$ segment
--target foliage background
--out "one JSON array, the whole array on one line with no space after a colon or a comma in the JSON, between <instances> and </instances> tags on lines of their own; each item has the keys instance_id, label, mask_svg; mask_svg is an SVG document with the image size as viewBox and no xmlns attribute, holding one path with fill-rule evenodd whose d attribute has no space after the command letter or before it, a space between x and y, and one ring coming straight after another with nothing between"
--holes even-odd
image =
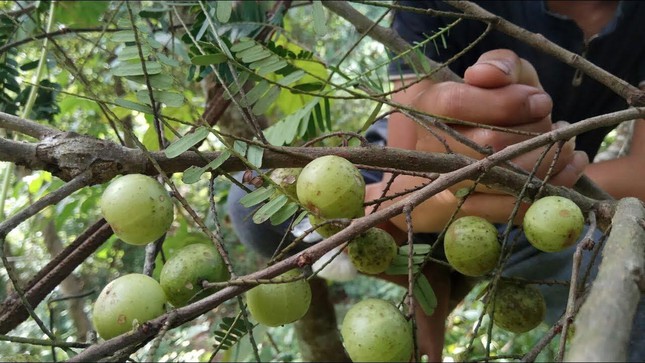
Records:
<instances>
[{"instance_id":1,"label":"foliage background","mask_svg":"<svg viewBox=\"0 0 645 363\"><path fill-rule=\"evenodd\" d=\"M115 135L94 100L97 96L110 103L116 95L135 102L134 91L139 85L111 75L110 70L119 63L118 55L124 48L108 34L97 31L56 38L69 58L50 48L47 54L47 65L36 104L30 118L44 120L57 128L114 140ZM51 257L52 245L47 240L47 227L53 227L62 245L66 245L100 216L96 204L105 186L97 185L80 190L54 207L20 225L6 238L9 254L22 282L35 274ZM284 18L284 30L290 41L313 53L315 59L327 65L336 65L342 60L341 67L346 74L358 74L386 63L388 59L383 46L365 37L356 47L359 36L350 24L326 11L327 34L318 34L313 30L314 19L310 4L297 3ZM78 293L83 313L90 317L92 301L109 281L122 274L141 271L145 255L144 249L127 245L113 237L73 273L82 284ZM194 321L168 333L154 353L154 361L207 361L212 350L212 333L223 316L235 316L238 306L231 301ZM165 18L149 17L145 21L163 30L153 35L155 39L174 51L175 66L170 67L174 89L180 90L186 101L178 107L164 109L166 115L185 120L201 114L206 100L202 84L190 76L189 50L184 42L171 36L167 29L172 26ZM22 107L31 85L29 80L41 51L40 42L30 42L3 54L2 110L11 113ZM14 176L6 191L5 206L0 212L10 216L63 184L47 172L12 169L2 164L3 177ZM98 27L107 21L118 22L128 18L120 2L69 2L57 2L55 21L58 27ZM396 300L404 294L403 289L382 281L363 276L347 283L329 283L340 322L350 305L368 296ZM446 360L460 360L464 348L472 337L472 329L481 314L482 304L475 298L482 287L478 286L449 318L445 349ZM254 331L262 361L297 361L301 359L293 327L286 326L279 328L258 328ZM267 261L239 243L226 220L224 207L229 181L220 176L216 183L215 199L227 248L240 274L253 271ZM74 341L79 339L70 311L70 300L55 301L70 294L59 287L35 312L45 320L60 339ZM349 100L332 104L333 130L359 130L374 106L363 100ZM527 334L516 335L494 330L491 355L512 357L527 351L547 329L541 327ZM39 33L49 2L36 2L36 18L22 21L18 26L5 18L0 36L6 42L24 39ZM114 107L115 116L130 122L135 133L149 149L158 148L150 115ZM168 251L200 237L194 224L187 215L178 215L165 245ZM181 192L198 212L212 222L208 206L208 182L203 178L195 184L182 186ZM28 344L0 342L0 358L25 352L44 361L53 360L52 349ZM298 103L294 95L284 94L265 116L271 122L287 114ZM252 361L254 356L247 338L219 357L223 360ZM11 333L17 336L44 338L37 326L28 320ZM385 9L356 4L356 8L373 20L379 18ZM370 74L371 79L387 88L385 67L378 67ZM4 299L11 290L4 268L0 273L0 299ZM485 335L476 339L471 358L485 355ZM0 12L15 10L16 6L29 6L28 2L0 2ZM202 149L218 150L224 147L219 140L210 137ZM132 6L152 11L160 9L159 3L144 1ZM552 343L537 360L552 361L555 348ZM248 2L258 11L269 8L271 2ZM149 345L137 353L136 361L147 359ZM85 85L76 72L80 72L88 81ZM63 350L57 349L58 359L64 358ZM385 17L381 25L388 25L389 18ZM17 82L11 83L12 74Z\"/></svg>"}]
</instances>

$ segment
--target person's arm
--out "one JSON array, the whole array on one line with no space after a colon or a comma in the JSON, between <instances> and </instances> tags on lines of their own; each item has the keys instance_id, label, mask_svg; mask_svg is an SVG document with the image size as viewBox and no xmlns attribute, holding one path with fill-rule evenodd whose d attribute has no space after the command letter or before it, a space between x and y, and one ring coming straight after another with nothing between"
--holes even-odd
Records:
<instances>
[{"instance_id":1,"label":"person's arm","mask_svg":"<svg viewBox=\"0 0 645 363\"><path fill-rule=\"evenodd\" d=\"M645 201L645 157L645 120L641 119L635 122L629 154L623 157L591 164L585 169L585 174L591 178L600 187L616 198L631 197L635 197Z\"/></svg>"},{"instance_id":2,"label":"person's arm","mask_svg":"<svg viewBox=\"0 0 645 363\"><path fill-rule=\"evenodd\" d=\"M464 78L465 83L446 82L442 83L422 82L405 91L393 94L393 101L405 105L409 105L429 113L485 124L541 133L550 131L552 126L549 116L552 105L550 98L542 91L532 66L507 50L498 50L485 53L476 64L467 70ZM433 135L400 113L395 113L390 118L389 125L388 146L432 152L446 152L444 144L436 139ZM436 232L442 230L457 206L457 200L449 189L437 194L415 208L411 214L415 232ZM470 198L457 215L478 215L495 222L505 222L514 206L515 197L496 194L479 193ZM573 142L563 149L551 180L553 184L571 186L579 177L588 160L573 150ZM528 136L491 131L485 128L463 127L453 127L463 135L482 145L490 145L497 150L526 139ZM390 194L409 190L428 181L422 178L402 175L396 178L390 189ZM453 152L479 158L483 156L442 133ZM513 160L520 166L530 170L542 151L537 150ZM391 220L399 228L406 230L405 217L401 215ZM374 187L368 193L371 198L379 198L378 190ZM544 175L547 167L542 167L540 174ZM382 185L389 180L387 174Z\"/></svg>"}]
</instances>

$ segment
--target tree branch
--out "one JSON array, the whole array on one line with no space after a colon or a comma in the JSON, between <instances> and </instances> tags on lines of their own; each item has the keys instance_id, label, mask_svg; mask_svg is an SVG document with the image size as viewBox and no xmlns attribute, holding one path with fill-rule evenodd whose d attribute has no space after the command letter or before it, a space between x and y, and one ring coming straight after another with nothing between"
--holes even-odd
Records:
<instances>
[{"instance_id":1,"label":"tree branch","mask_svg":"<svg viewBox=\"0 0 645 363\"><path fill-rule=\"evenodd\" d=\"M542 35L531 32L506 20L487 11L476 4L468 1L462 1L446 0L445 2L469 15L476 16L485 22L491 24L496 29L552 56L564 63L580 70L590 77L601 83L623 98L632 106L645 106L645 92L601 68L579 55L569 51L548 40Z\"/></svg>"},{"instance_id":2,"label":"tree branch","mask_svg":"<svg viewBox=\"0 0 645 363\"><path fill-rule=\"evenodd\" d=\"M645 276L645 231L641 223L645 218L645 209L642 202L635 198L626 198L619 201L609 237L603 251L603 259L597 276L591 288L589 296L581 308L576 319L576 332L565 360L574 362L591 361L626 361L630 333L637 307L642 296L639 283Z\"/></svg>"},{"instance_id":3,"label":"tree branch","mask_svg":"<svg viewBox=\"0 0 645 363\"><path fill-rule=\"evenodd\" d=\"M51 135L61 133L61 131L51 127L43 125L35 121L21 118L17 116L0 111L0 128L15 131L41 140L45 137Z\"/></svg>"}]
</instances>

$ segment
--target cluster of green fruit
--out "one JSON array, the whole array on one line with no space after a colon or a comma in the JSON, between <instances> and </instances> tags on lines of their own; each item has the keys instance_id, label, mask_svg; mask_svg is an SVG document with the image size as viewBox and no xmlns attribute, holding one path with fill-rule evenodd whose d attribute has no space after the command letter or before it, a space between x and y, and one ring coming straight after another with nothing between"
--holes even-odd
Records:
<instances>
[{"instance_id":1,"label":"cluster of green fruit","mask_svg":"<svg viewBox=\"0 0 645 363\"><path fill-rule=\"evenodd\" d=\"M447 228L444 240L444 249L447 260L454 269L467 276L481 276L493 272L500 258L501 251L496 227L486 220L475 216L466 216L456 220ZM584 218L581 210L572 200L558 196L548 196L535 201L526 212L523 222L523 230L529 242L536 248L545 252L557 252L572 246L578 239L584 227ZM496 324L504 329L518 333L529 331L538 326L544 318L546 308L543 296L535 287L503 281L498 284L495 299L493 319Z\"/></svg>"},{"instance_id":2,"label":"cluster of green fruit","mask_svg":"<svg viewBox=\"0 0 645 363\"><path fill-rule=\"evenodd\" d=\"M318 158L310 162L302 169L277 169L271 175L272 179L295 197L311 212L310 220L313 225L318 226L317 232L323 236L328 237L340 231L344 227L328 222L334 219L350 219L364 216L365 183L358 169L350 162L342 157L330 155ZM341 333L346 351L353 361L380 361L389 362L408 361L411 356L413 347L413 337L411 324L395 306L386 301L378 299L366 299L354 305L347 313L342 323ZM397 253L397 245L390 234L379 228L371 228L350 241L347 250L350 259L358 271L369 274L381 274L389 267ZM247 296L251 313L257 318L251 298L252 289ZM292 307L296 303L285 297L283 304ZM255 287L267 289L270 285Z\"/></svg>"},{"instance_id":3,"label":"cluster of green fruit","mask_svg":"<svg viewBox=\"0 0 645 363\"><path fill-rule=\"evenodd\" d=\"M309 217L312 225L317 226L316 231L324 237L328 237L340 231L343 227L329 221L336 219L351 219L364 216L365 182L358 169L349 161L341 157L332 155L315 158L302 169L277 169L271 173L271 179L284 188L291 196L295 197L312 213ZM349 243L347 252L352 262L358 271L368 274L378 274L383 272L389 267L397 252L397 246L390 234L379 228L371 228L355 238Z\"/></svg>"},{"instance_id":4,"label":"cluster of green fruit","mask_svg":"<svg viewBox=\"0 0 645 363\"><path fill-rule=\"evenodd\" d=\"M111 281L100 293L93 307L93 322L96 330L102 338L109 339L129 331L135 326L156 318L165 313L168 302L175 307L185 306L191 301L199 300L215 292L215 288L204 288L203 282L220 282L228 280L230 276L222 258L214 246L203 243L187 244L174 253L162 267L158 280L143 274L128 274ZM101 197L100 206L103 216L118 237L125 242L134 245L145 245L158 239L168 230L174 218L173 206L167 191L153 178L138 174L129 174L121 177L110 183Z\"/></svg>"}]
</instances>

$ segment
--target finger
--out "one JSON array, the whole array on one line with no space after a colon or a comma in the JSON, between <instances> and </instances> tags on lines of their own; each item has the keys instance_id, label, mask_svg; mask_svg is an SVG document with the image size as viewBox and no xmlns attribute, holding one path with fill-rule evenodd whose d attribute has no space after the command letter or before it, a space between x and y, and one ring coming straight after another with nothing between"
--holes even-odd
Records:
<instances>
[{"instance_id":1,"label":"finger","mask_svg":"<svg viewBox=\"0 0 645 363\"><path fill-rule=\"evenodd\" d=\"M484 88L496 88L518 83L527 85L542 89L536 70L531 63L521 58L515 53L507 49L497 49L485 53L481 55L477 62L466 70L464 76L464 81L469 84Z\"/></svg>"},{"instance_id":2,"label":"finger","mask_svg":"<svg viewBox=\"0 0 645 363\"><path fill-rule=\"evenodd\" d=\"M473 193L467 198L462 207L460 212L465 215L475 215L486 219L492 223L506 223L510 217L517 200L516 196L481 193ZM520 224L524 214L529 205L522 203L513 221L514 224Z\"/></svg>"},{"instance_id":3,"label":"finger","mask_svg":"<svg viewBox=\"0 0 645 363\"><path fill-rule=\"evenodd\" d=\"M544 92L534 87L518 84L514 84L494 89L486 89L466 84L451 82L444 82L435 85L419 95L413 102L413 106L419 110L442 116L479 123L502 126L515 126L538 121L546 117L550 114L553 105L550 96Z\"/></svg>"},{"instance_id":4,"label":"finger","mask_svg":"<svg viewBox=\"0 0 645 363\"><path fill-rule=\"evenodd\" d=\"M530 134L541 134L552 130L551 118L547 117L537 122L524 124L513 127L509 127L507 131L498 131L487 128L478 128L457 126L453 128L465 136L480 145L490 147L494 153L501 150L507 146L515 144L526 140L532 137Z\"/></svg>"}]
</instances>

